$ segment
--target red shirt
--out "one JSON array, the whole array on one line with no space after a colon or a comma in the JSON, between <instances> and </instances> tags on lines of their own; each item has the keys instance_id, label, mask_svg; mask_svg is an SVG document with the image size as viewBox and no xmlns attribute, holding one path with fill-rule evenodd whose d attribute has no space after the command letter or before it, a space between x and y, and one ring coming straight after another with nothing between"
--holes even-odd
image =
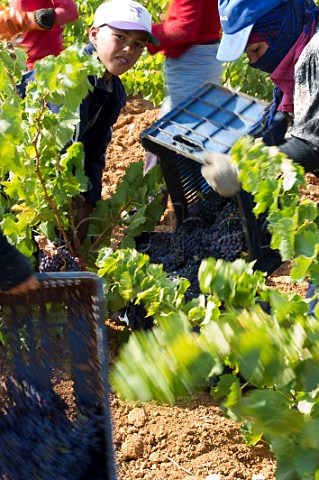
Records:
<instances>
[{"instance_id":1,"label":"red shirt","mask_svg":"<svg viewBox=\"0 0 319 480\"><path fill-rule=\"evenodd\" d=\"M176 58L185 52L190 46L204 43L220 39L221 29L218 10L218 0L171 0L168 9L165 21L160 24L154 24L152 27L152 32L161 42L161 46L148 45L148 49L151 54L162 52L166 56L172 58Z\"/></svg>"},{"instance_id":2,"label":"red shirt","mask_svg":"<svg viewBox=\"0 0 319 480\"><path fill-rule=\"evenodd\" d=\"M33 68L36 61L48 55L58 55L64 48L63 43L62 26L76 20L79 16L77 7L73 0L10 0L10 6L20 11L34 11L41 8L54 8L55 12L54 27L50 30L37 30L26 32L22 35L19 45L27 50L27 66L30 71Z\"/></svg>"}]
</instances>

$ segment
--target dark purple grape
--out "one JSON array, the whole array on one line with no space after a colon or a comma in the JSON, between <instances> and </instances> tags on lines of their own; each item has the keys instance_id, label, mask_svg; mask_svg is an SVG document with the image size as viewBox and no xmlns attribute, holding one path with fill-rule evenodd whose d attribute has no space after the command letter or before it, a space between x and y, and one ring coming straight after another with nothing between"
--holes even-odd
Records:
<instances>
[{"instance_id":1,"label":"dark purple grape","mask_svg":"<svg viewBox=\"0 0 319 480\"><path fill-rule=\"evenodd\" d=\"M79 257L72 257L69 252L65 249L59 247L56 254L52 256L49 256L42 252L40 255L39 270L41 272L48 272L71 271L81 271L81 265Z\"/></svg>"},{"instance_id":2,"label":"dark purple grape","mask_svg":"<svg viewBox=\"0 0 319 480\"><path fill-rule=\"evenodd\" d=\"M151 237L149 243L137 245L138 250L149 255L152 263L161 263L169 278L186 277L191 283L190 291L195 294L199 294L198 275L198 268L203 259L210 257L227 261L232 261L239 257L246 248L245 237L243 230L242 221L236 199L224 199L212 191L206 198L195 203L189 207L189 216L173 233L157 233Z\"/></svg>"},{"instance_id":3,"label":"dark purple grape","mask_svg":"<svg viewBox=\"0 0 319 480\"><path fill-rule=\"evenodd\" d=\"M51 391L46 393L38 391L26 384L18 384L10 378L7 385L9 400L4 413L0 414L0 478L7 480L57 480L83 480L89 478L97 458L103 450L103 419L99 413L92 411L79 414L73 422L66 415L67 406L60 397Z\"/></svg>"}]
</instances>

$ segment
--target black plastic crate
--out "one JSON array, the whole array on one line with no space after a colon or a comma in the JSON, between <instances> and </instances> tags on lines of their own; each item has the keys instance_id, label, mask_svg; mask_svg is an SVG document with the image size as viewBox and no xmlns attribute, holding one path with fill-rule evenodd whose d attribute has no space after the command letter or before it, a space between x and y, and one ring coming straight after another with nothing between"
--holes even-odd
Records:
<instances>
[{"instance_id":1,"label":"black plastic crate","mask_svg":"<svg viewBox=\"0 0 319 480\"><path fill-rule=\"evenodd\" d=\"M247 95L235 92L215 84L207 83L170 112L141 133L140 140L145 149L157 155L174 208L178 225L182 224L189 215L189 207L195 202L209 194L212 190L201 174L201 169L204 163L204 156L207 151L222 153L227 153L238 139L253 132L256 124L267 104ZM280 255L269 248L270 235L268 234L264 218L256 219L252 211L253 207L252 197L246 192L242 191L236 195L241 216L249 255L251 260L256 260L255 267L270 274L281 265Z\"/></svg>"},{"instance_id":2,"label":"black plastic crate","mask_svg":"<svg viewBox=\"0 0 319 480\"><path fill-rule=\"evenodd\" d=\"M93 418L95 438L90 438L90 443L98 442L98 447L92 456L92 465L86 465L80 476L70 476L75 480L85 479L98 480L116 480L112 435L108 396L108 362L107 343L103 301L104 295L101 280L94 274L83 272L37 274L39 288L26 294L14 296L0 293L0 311L1 333L4 339L4 344L1 348L3 369L0 376L10 385L12 378L18 386L21 403L26 402L30 392L36 392L31 399L45 398L58 404L52 409L56 412L65 407L70 420L65 423L72 428L80 421ZM37 478L38 468L45 469L47 458L44 456L38 459L38 466L30 473L33 464L29 458L24 459L25 471L15 476L14 480L22 478ZM25 419L17 405L13 403L10 415L22 425ZM46 430L37 417L31 421L36 422L35 427L46 443ZM62 387L65 381L72 386L72 398L64 399ZM10 398L10 387L2 398L2 407L16 399ZM0 438L5 446L14 450L16 444L6 440L5 436ZM52 418L45 418L50 423L49 428L54 430L55 424ZM8 452L0 451L0 457L3 461ZM19 456L19 443L13 456ZM32 437L29 443L33 449ZM44 478L51 478L48 473ZM62 479L70 477L57 476Z\"/></svg>"}]
</instances>

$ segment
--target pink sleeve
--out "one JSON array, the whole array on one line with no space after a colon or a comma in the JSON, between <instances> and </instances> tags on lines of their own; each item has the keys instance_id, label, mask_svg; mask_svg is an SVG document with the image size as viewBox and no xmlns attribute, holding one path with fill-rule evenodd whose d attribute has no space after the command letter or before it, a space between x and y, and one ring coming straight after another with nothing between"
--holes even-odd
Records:
<instances>
[{"instance_id":1,"label":"pink sleeve","mask_svg":"<svg viewBox=\"0 0 319 480\"><path fill-rule=\"evenodd\" d=\"M79 15L77 7L73 0L28 0L28 2L21 0L10 0L10 6L20 11L34 11L43 8L54 8L55 12L55 17L54 26L61 26L74 21L78 19Z\"/></svg>"},{"instance_id":2,"label":"pink sleeve","mask_svg":"<svg viewBox=\"0 0 319 480\"><path fill-rule=\"evenodd\" d=\"M55 15L54 26L61 26L74 21L78 19L79 15L77 7L73 0L53 0L52 3L55 11Z\"/></svg>"},{"instance_id":3,"label":"pink sleeve","mask_svg":"<svg viewBox=\"0 0 319 480\"><path fill-rule=\"evenodd\" d=\"M189 43L196 40L199 31L201 19L201 12L204 7L204 3L203 0L196 0L196 3L192 0L180 0L176 2L176 10L178 7L178 15L172 16L168 15L168 19L161 24L153 25L152 32L160 42L160 46L148 46L149 50L152 54L173 46Z\"/></svg>"}]
</instances>

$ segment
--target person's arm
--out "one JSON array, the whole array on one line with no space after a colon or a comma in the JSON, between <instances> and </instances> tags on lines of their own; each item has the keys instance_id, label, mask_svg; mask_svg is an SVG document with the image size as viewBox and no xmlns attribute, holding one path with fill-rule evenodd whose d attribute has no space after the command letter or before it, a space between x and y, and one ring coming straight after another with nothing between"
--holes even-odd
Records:
<instances>
[{"instance_id":1,"label":"person's arm","mask_svg":"<svg viewBox=\"0 0 319 480\"><path fill-rule=\"evenodd\" d=\"M60 0L52 2L52 7L48 8L42 8L31 11L25 11L20 1L12 1L11 6L5 8L0 5L0 40L10 40L17 35L23 32L37 30L50 30L55 26L60 26L75 20L78 18L79 14L76 6L72 0Z\"/></svg>"},{"instance_id":2,"label":"person's arm","mask_svg":"<svg viewBox=\"0 0 319 480\"><path fill-rule=\"evenodd\" d=\"M54 12L54 26L60 26L65 25L78 19L79 13L76 5L73 0L51 0L50 5ZM16 10L21 11L28 11L27 1L26 3L25 0L10 0L10 6ZM40 9L43 3L44 2L39 1ZM32 10L36 10L33 6Z\"/></svg>"},{"instance_id":3,"label":"person's arm","mask_svg":"<svg viewBox=\"0 0 319 480\"><path fill-rule=\"evenodd\" d=\"M311 172L317 176L319 176L319 151L314 149L309 143L302 139L292 136L286 139L283 144L279 147L279 151L283 153L290 158L295 162L303 166L306 172Z\"/></svg>"},{"instance_id":4,"label":"person's arm","mask_svg":"<svg viewBox=\"0 0 319 480\"><path fill-rule=\"evenodd\" d=\"M10 40L21 32L32 30L49 30L53 27L54 15L53 9L47 9L37 10L33 12L24 12L16 10L11 7L4 8L0 5L0 40Z\"/></svg>"},{"instance_id":5,"label":"person's arm","mask_svg":"<svg viewBox=\"0 0 319 480\"><path fill-rule=\"evenodd\" d=\"M62 26L67 24L73 22L79 18L79 13L76 5L73 0L53 0L53 6L55 15L54 16L54 26Z\"/></svg>"},{"instance_id":6,"label":"person's arm","mask_svg":"<svg viewBox=\"0 0 319 480\"><path fill-rule=\"evenodd\" d=\"M30 290L34 290L38 288L38 285L37 278L33 275L26 280L15 287L14 287L10 289L5 292L6 294L15 295L22 294L27 292Z\"/></svg>"},{"instance_id":7,"label":"person's arm","mask_svg":"<svg viewBox=\"0 0 319 480\"><path fill-rule=\"evenodd\" d=\"M179 45L192 42L197 36L201 23L201 13L204 7L204 0L196 0L196 3L192 0L178 0L178 15L173 19L168 18L167 20L162 23L152 25L152 32L160 42L160 46L148 45L147 47L150 53L153 54L175 45Z\"/></svg>"},{"instance_id":8,"label":"person's arm","mask_svg":"<svg viewBox=\"0 0 319 480\"><path fill-rule=\"evenodd\" d=\"M0 284L0 291L12 294L23 293L30 289L36 288L37 282L27 258L18 250L8 242L5 236L0 231L0 263L1 267Z\"/></svg>"}]
</instances>

